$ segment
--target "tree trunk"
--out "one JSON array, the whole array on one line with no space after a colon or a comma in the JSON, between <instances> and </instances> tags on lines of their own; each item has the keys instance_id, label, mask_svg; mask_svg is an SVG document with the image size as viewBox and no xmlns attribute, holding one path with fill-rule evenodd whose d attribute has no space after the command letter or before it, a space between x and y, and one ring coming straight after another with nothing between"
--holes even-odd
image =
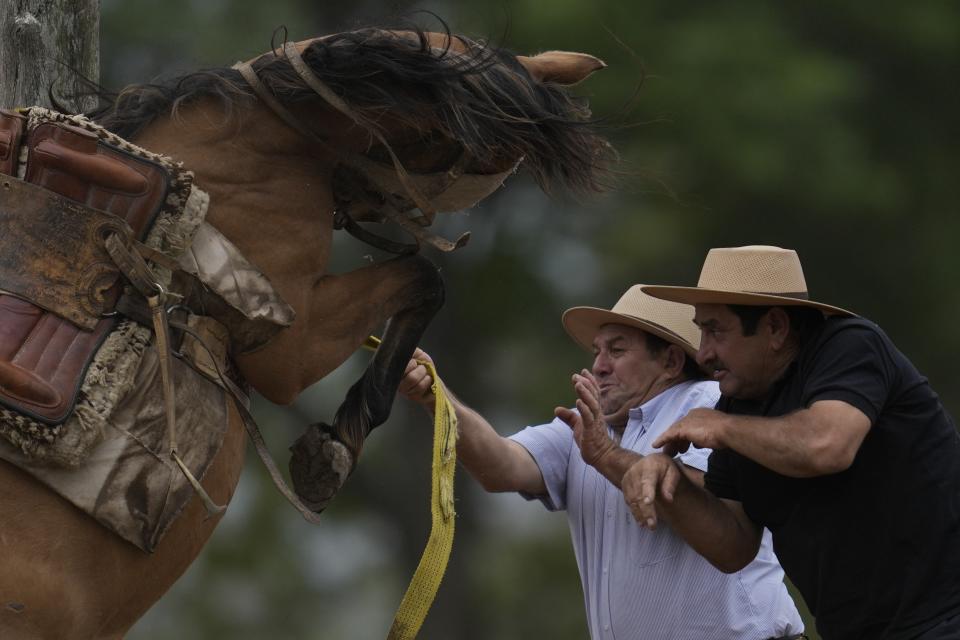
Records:
<instances>
[{"instance_id":1,"label":"tree trunk","mask_svg":"<svg viewBox=\"0 0 960 640\"><path fill-rule=\"evenodd\" d=\"M9 108L36 105L51 107L50 92L66 111L79 112L95 107L95 98L79 98L75 95L81 87L77 73L95 82L99 80L99 28L100 0L0 0L0 107Z\"/></svg>"}]
</instances>

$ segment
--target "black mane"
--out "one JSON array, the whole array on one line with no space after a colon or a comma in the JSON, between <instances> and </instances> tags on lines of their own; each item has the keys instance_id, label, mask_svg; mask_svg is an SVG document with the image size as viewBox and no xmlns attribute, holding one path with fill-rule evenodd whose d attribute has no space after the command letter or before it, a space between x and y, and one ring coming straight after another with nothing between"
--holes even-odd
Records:
<instances>
[{"instance_id":1,"label":"black mane","mask_svg":"<svg viewBox=\"0 0 960 640\"><path fill-rule=\"evenodd\" d=\"M439 132L461 144L475 159L524 158L524 164L546 191L557 179L575 193L598 192L610 187L611 146L599 135L586 105L557 85L534 83L512 53L452 35L468 46L468 54L433 50L421 28L405 28L414 37L402 37L381 28L367 28L333 35L313 42L303 53L303 58L318 77L347 102L368 125L375 127L379 117L388 111L392 119L416 125L429 121ZM213 97L229 109L256 99L251 89L234 68L217 68L193 72L164 81L131 85L116 93L97 88L100 106L86 115L124 138L132 138L157 117L165 117L200 99ZM259 77L279 100L288 105L318 100L314 91L305 85L282 54L265 54L252 64Z\"/></svg>"}]
</instances>

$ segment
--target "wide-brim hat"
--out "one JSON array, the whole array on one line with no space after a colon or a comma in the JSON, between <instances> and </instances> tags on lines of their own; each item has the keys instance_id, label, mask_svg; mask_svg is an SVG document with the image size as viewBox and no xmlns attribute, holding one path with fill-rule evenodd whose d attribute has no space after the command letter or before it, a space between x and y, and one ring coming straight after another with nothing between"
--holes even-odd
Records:
<instances>
[{"instance_id":1,"label":"wide-brim hat","mask_svg":"<svg viewBox=\"0 0 960 640\"><path fill-rule=\"evenodd\" d=\"M799 257L795 251L772 246L745 246L730 248L714 248L708 252L696 287L662 286L644 286L643 291L651 296L688 305L703 304L764 305L777 306L804 306L818 309L829 315L856 316L853 312L831 305L810 300L808 291Z\"/></svg>"},{"instance_id":2,"label":"wide-brim hat","mask_svg":"<svg viewBox=\"0 0 960 640\"><path fill-rule=\"evenodd\" d=\"M682 348L688 356L695 357L699 345L700 333L693 321L694 314L691 306L665 301L643 293L643 285L638 284L631 287L618 301L611 310L585 306L573 307L563 313L562 322L567 333L581 346L588 350L592 350L594 340L602 325L616 324L634 327L663 339Z\"/></svg>"}]
</instances>

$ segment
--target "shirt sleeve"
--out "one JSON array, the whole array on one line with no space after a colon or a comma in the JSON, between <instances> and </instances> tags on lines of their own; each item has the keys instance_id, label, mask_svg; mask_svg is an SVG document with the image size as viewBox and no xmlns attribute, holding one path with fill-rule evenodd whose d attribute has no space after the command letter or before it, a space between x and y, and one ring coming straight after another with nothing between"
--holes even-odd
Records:
<instances>
[{"instance_id":1,"label":"shirt sleeve","mask_svg":"<svg viewBox=\"0 0 960 640\"><path fill-rule=\"evenodd\" d=\"M895 369L892 365L888 343L880 333L867 327L853 326L837 332L825 340L807 364L808 370L804 373L803 404L808 407L815 402L823 400L839 400L851 405L863 412L873 424L887 402L890 392L895 383Z\"/></svg>"},{"instance_id":2,"label":"shirt sleeve","mask_svg":"<svg viewBox=\"0 0 960 640\"><path fill-rule=\"evenodd\" d=\"M549 511L555 511L566 509L566 496L567 472L571 451L575 447L570 426L556 418L552 423L528 427L509 437L523 446L530 454L540 469L547 491L547 495L534 495L520 492L521 496L528 500L539 499Z\"/></svg>"},{"instance_id":3,"label":"shirt sleeve","mask_svg":"<svg viewBox=\"0 0 960 640\"><path fill-rule=\"evenodd\" d=\"M719 399L720 395L717 383L710 381L701 381L692 384L683 397L683 402L669 413L669 421L671 425L683 417L693 409L700 408L714 409ZM703 472L708 470L708 458L713 450L706 448L697 448L692 446L686 451L676 457L685 465Z\"/></svg>"}]
</instances>

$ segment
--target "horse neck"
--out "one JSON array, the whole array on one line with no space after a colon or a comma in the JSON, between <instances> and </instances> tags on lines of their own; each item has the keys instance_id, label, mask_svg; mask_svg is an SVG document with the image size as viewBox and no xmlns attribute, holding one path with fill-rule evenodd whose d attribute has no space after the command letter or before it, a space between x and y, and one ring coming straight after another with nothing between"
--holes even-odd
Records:
<instances>
[{"instance_id":1,"label":"horse neck","mask_svg":"<svg viewBox=\"0 0 960 640\"><path fill-rule=\"evenodd\" d=\"M135 142L152 151L169 155L195 173L195 183L211 196L207 220L233 242L243 254L269 277L282 296L292 303L305 284L324 272L329 256L332 228L333 199L330 187L333 159L320 156L297 134L261 107L237 110L228 115L216 103L202 103L183 109L174 117L164 117L153 122L136 137Z\"/></svg>"}]
</instances>

